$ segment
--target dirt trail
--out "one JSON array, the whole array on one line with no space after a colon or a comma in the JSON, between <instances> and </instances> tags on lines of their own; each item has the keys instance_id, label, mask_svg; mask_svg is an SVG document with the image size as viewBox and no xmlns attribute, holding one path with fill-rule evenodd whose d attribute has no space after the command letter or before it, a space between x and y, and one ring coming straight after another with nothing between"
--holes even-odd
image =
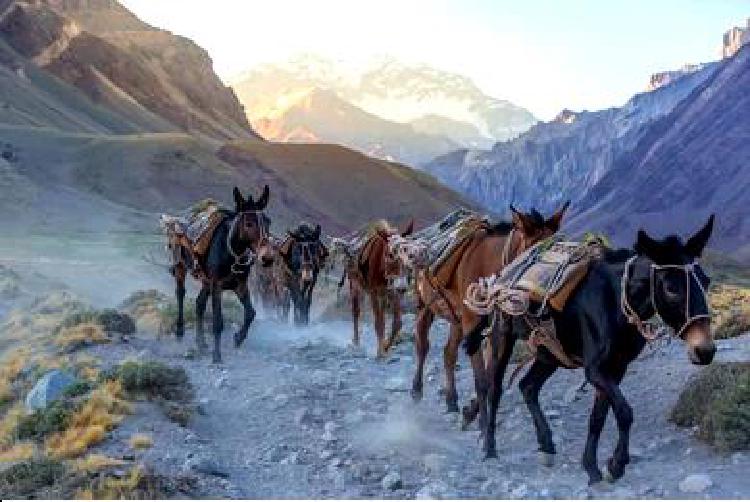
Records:
<instances>
[{"instance_id":1,"label":"dirt trail","mask_svg":"<svg viewBox=\"0 0 750 502\"><path fill-rule=\"evenodd\" d=\"M631 440L633 461L622 480L603 491L591 492L580 464L592 395L572 392L584 379L581 371L557 371L543 391L540 399L550 419L559 452L554 467L541 467L537 461L533 427L519 393L515 388L504 397L499 416L498 460L481 461L477 429L461 432L458 415L445 413L439 390L442 382L442 350L447 330L440 322L433 330L432 349L427 367L424 402L413 404L409 395L413 362L411 342L401 343L386 362L374 360L373 334L368 327L363 337L370 345L362 352L347 347L351 329L348 322L330 322L299 330L280 323L257 321L245 345L236 352L231 346L231 336L224 335L224 365L212 366L207 358L188 360L183 355L192 342L192 332L181 345L173 339L157 340L152 333L140 333L127 343L91 349L106 364L120 362L123 358L154 359L185 367L197 391L197 400L203 410L186 429L172 424L148 404L141 404L140 414L124 423L102 449L110 453L127 453L126 439L134 431L151 433L156 445L140 459L166 473L198 472L205 493L214 497L279 498L415 498L663 498L734 498L747 496L750 455L721 456L666 420L666 414L688 377L697 370L689 364L679 342L674 342L635 362L624 382L624 392L634 407L635 417ZM750 334L719 343L718 360L750 360ZM714 485L698 495L679 492L678 483L693 473L709 474ZM462 403L471 395L472 379L468 363L463 356L457 378ZM611 415L602 438L599 462L603 465L613 449L616 434Z\"/></svg>"}]
</instances>

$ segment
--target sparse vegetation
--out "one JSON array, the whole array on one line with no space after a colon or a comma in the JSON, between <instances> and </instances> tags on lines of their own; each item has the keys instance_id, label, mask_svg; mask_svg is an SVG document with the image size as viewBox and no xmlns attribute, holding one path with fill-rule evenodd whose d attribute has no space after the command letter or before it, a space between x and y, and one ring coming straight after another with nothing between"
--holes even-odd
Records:
<instances>
[{"instance_id":1,"label":"sparse vegetation","mask_svg":"<svg viewBox=\"0 0 750 502\"><path fill-rule=\"evenodd\" d=\"M704 369L689 381L671 412L670 419L678 425L688 427L697 427L699 436L721 450L729 451L750 449L750 363L715 363Z\"/></svg>"},{"instance_id":2,"label":"sparse vegetation","mask_svg":"<svg viewBox=\"0 0 750 502\"><path fill-rule=\"evenodd\" d=\"M116 426L122 419L124 415L132 412L131 405L122 399L122 388L119 382L113 381L107 381L91 393L87 401L71 415L66 429L49 437L45 443L47 454L54 458L72 458L81 455L87 451L89 447L102 441L105 437L107 432Z\"/></svg>"},{"instance_id":3,"label":"sparse vegetation","mask_svg":"<svg viewBox=\"0 0 750 502\"><path fill-rule=\"evenodd\" d=\"M0 453L0 462L15 462L28 460L33 457L35 450L34 444L30 442L23 442L21 443L17 443Z\"/></svg>"},{"instance_id":4,"label":"sparse vegetation","mask_svg":"<svg viewBox=\"0 0 750 502\"><path fill-rule=\"evenodd\" d=\"M111 376L121 383L123 390L134 396L144 396L148 398L160 398L175 401L187 400L192 398L192 389L187 374L183 368L174 368L155 361L138 362L134 361L128 361L113 369Z\"/></svg>"},{"instance_id":5,"label":"sparse vegetation","mask_svg":"<svg viewBox=\"0 0 750 502\"><path fill-rule=\"evenodd\" d=\"M70 464L73 469L82 473L92 473L116 467L121 467L127 464L125 461L109 457L105 455L97 454L89 454L84 457L73 461Z\"/></svg>"},{"instance_id":6,"label":"sparse vegetation","mask_svg":"<svg viewBox=\"0 0 750 502\"><path fill-rule=\"evenodd\" d=\"M53 433L58 433L65 430L72 414L74 405L59 399L45 408L23 416L19 418L16 428L16 438L22 440L40 440Z\"/></svg>"},{"instance_id":7,"label":"sparse vegetation","mask_svg":"<svg viewBox=\"0 0 750 502\"><path fill-rule=\"evenodd\" d=\"M0 363L0 406L14 400L15 394L14 383L26 366L29 360L30 351L27 347L11 351Z\"/></svg>"},{"instance_id":8,"label":"sparse vegetation","mask_svg":"<svg viewBox=\"0 0 750 502\"><path fill-rule=\"evenodd\" d=\"M136 466L131 469L128 474L122 477L108 476L98 479L85 488L81 488L75 492L74 498L88 500L93 499L120 500L182 498L190 498L195 491L194 480L190 478L181 478L171 479L164 476L154 474L148 471L141 466Z\"/></svg>"},{"instance_id":9,"label":"sparse vegetation","mask_svg":"<svg viewBox=\"0 0 750 502\"><path fill-rule=\"evenodd\" d=\"M110 343L111 341L99 324L89 323L82 323L71 327L63 328L55 338L55 344L61 348L64 352L71 352L89 345Z\"/></svg>"},{"instance_id":10,"label":"sparse vegetation","mask_svg":"<svg viewBox=\"0 0 750 502\"><path fill-rule=\"evenodd\" d=\"M18 499L34 497L39 491L59 484L65 475L66 470L64 465L58 461L47 459L29 460L12 466L0 473L0 491L4 498ZM43 496L39 498L48 498Z\"/></svg>"}]
</instances>

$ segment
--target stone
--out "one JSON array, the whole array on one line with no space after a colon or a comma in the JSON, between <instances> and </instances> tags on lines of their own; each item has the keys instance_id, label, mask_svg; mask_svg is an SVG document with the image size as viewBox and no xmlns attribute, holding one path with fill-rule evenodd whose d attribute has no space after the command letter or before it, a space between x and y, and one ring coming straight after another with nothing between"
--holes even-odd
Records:
<instances>
[{"instance_id":1,"label":"stone","mask_svg":"<svg viewBox=\"0 0 750 502\"><path fill-rule=\"evenodd\" d=\"M215 461L209 458L201 458L189 461L190 469L196 472L213 476L225 478L229 476L229 473Z\"/></svg>"},{"instance_id":2,"label":"stone","mask_svg":"<svg viewBox=\"0 0 750 502\"><path fill-rule=\"evenodd\" d=\"M736 452L731 455L731 461L733 465L738 465L743 462L744 458L745 460L745 455L741 452Z\"/></svg>"},{"instance_id":3,"label":"stone","mask_svg":"<svg viewBox=\"0 0 750 502\"><path fill-rule=\"evenodd\" d=\"M389 471L383 478L381 482L381 486L386 490L396 490L402 487L403 485L401 477L399 473L395 471Z\"/></svg>"},{"instance_id":4,"label":"stone","mask_svg":"<svg viewBox=\"0 0 750 502\"><path fill-rule=\"evenodd\" d=\"M296 465L300 463L299 460L299 453L297 452L292 452L290 455L281 460L281 464L284 465Z\"/></svg>"},{"instance_id":5,"label":"stone","mask_svg":"<svg viewBox=\"0 0 750 502\"><path fill-rule=\"evenodd\" d=\"M447 457L444 455L434 453L430 453L423 456L423 463L427 471L434 473L439 472L445 463Z\"/></svg>"},{"instance_id":6,"label":"stone","mask_svg":"<svg viewBox=\"0 0 750 502\"><path fill-rule=\"evenodd\" d=\"M390 391L399 391L407 389L407 380L403 377L396 376L390 378L386 381L384 385L384 389Z\"/></svg>"},{"instance_id":7,"label":"stone","mask_svg":"<svg viewBox=\"0 0 750 502\"><path fill-rule=\"evenodd\" d=\"M66 389L78 381L74 376L66 372L59 370L53 370L48 372L40 378L28 394L25 401L26 408L29 412L44 409L52 402L62 397Z\"/></svg>"},{"instance_id":8,"label":"stone","mask_svg":"<svg viewBox=\"0 0 750 502\"><path fill-rule=\"evenodd\" d=\"M687 493L699 493L703 492L713 485L713 482L709 475L700 473L698 474L691 474L686 477L678 484L680 491Z\"/></svg>"},{"instance_id":9,"label":"stone","mask_svg":"<svg viewBox=\"0 0 750 502\"><path fill-rule=\"evenodd\" d=\"M300 425L311 422L312 416L308 408L304 408L296 411L294 415L294 420L295 424Z\"/></svg>"}]
</instances>

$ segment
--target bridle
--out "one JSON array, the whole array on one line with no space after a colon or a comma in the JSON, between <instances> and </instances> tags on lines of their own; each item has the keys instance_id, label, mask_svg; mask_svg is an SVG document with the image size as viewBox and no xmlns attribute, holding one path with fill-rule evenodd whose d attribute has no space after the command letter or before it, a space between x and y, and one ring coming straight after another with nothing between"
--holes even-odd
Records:
<instances>
[{"instance_id":1,"label":"bridle","mask_svg":"<svg viewBox=\"0 0 750 502\"><path fill-rule=\"evenodd\" d=\"M658 310L655 293L655 276L657 272L667 270L679 270L685 273L686 282L685 315L686 319L679 330L675 333L678 337L682 338L685 331L695 320L711 318L710 313L690 315L691 299L691 279L696 282L706 305L709 305L705 289L696 273L696 262L683 265L672 264L660 265L651 262L649 273L649 295L650 305L656 315L662 317ZM635 325L641 334L648 340L653 340L659 336L654 324L642 320L628 299L627 289L633 264L640 255L635 255L626 262L621 281L621 308L628 322Z\"/></svg>"},{"instance_id":2,"label":"bridle","mask_svg":"<svg viewBox=\"0 0 750 502\"><path fill-rule=\"evenodd\" d=\"M227 237L227 248L234 261L230 268L232 273L237 275L241 274L254 263L257 253L250 245L240 253L235 252L232 246L232 238L235 232L237 224L243 215L252 214L256 217L256 224L259 230L259 235L256 246L269 238L268 233L264 225L263 211L259 210L246 210L236 214L232 221Z\"/></svg>"}]
</instances>

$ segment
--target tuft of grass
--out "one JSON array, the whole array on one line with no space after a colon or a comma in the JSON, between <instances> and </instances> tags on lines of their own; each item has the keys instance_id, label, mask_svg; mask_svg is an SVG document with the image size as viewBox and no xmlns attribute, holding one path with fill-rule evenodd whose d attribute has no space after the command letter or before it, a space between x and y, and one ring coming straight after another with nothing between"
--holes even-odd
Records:
<instances>
[{"instance_id":1,"label":"tuft of grass","mask_svg":"<svg viewBox=\"0 0 750 502\"><path fill-rule=\"evenodd\" d=\"M78 397L84 395L93 390L94 386L91 381L85 380L78 380L73 384L66 388L64 392L64 396L70 398Z\"/></svg>"},{"instance_id":2,"label":"tuft of grass","mask_svg":"<svg viewBox=\"0 0 750 502\"><path fill-rule=\"evenodd\" d=\"M92 323L83 323L71 327L63 328L57 336L54 343L66 352L74 351L89 345L110 343L110 338L106 336L105 332L100 325Z\"/></svg>"},{"instance_id":3,"label":"tuft of grass","mask_svg":"<svg viewBox=\"0 0 750 502\"><path fill-rule=\"evenodd\" d=\"M80 325L87 324L93 324L98 325L106 332L125 334L126 335L134 333L136 330L135 322L129 314L120 312L115 309L94 310L90 309L72 313L65 317L60 323L57 328L58 332L67 328L73 328Z\"/></svg>"},{"instance_id":4,"label":"tuft of grass","mask_svg":"<svg viewBox=\"0 0 750 502\"><path fill-rule=\"evenodd\" d=\"M725 451L750 449L750 362L715 363L702 370L687 383L670 414L670 420L679 426L690 427L697 427L699 437L714 445L718 449Z\"/></svg>"},{"instance_id":5,"label":"tuft of grass","mask_svg":"<svg viewBox=\"0 0 750 502\"><path fill-rule=\"evenodd\" d=\"M17 443L5 450L0 452L0 462L14 462L30 460L34 455L35 447L34 443L30 442L23 442L21 443Z\"/></svg>"},{"instance_id":6,"label":"tuft of grass","mask_svg":"<svg viewBox=\"0 0 750 502\"><path fill-rule=\"evenodd\" d=\"M150 435L140 433L136 433L131 436L128 443L131 448L135 450L139 450L148 449L153 446L153 441Z\"/></svg>"},{"instance_id":7,"label":"tuft of grass","mask_svg":"<svg viewBox=\"0 0 750 502\"><path fill-rule=\"evenodd\" d=\"M746 309L732 311L727 314L723 318L718 324L714 332L714 338L719 339L733 338L750 332L750 309L744 308Z\"/></svg>"},{"instance_id":8,"label":"tuft of grass","mask_svg":"<svg viewBox=\"0 0 750 502\"><path fill-rule=\"evenodd\" d=\"M111 476L104 477L86 488L79 489L75 494L75 499L86 500L98 499L103 500L118 500L157 499L169 498L171 491L166 478L148 473L142 466L136 466L130 470L126 476L120 478Z\"/></svg>"},{"instance_id":9,"label":"tuft of grass","mask_svg":"<svg viewBox=\"0 0 750 502\"><path fill-rule=\"evenodd\" d=\"M16 427L16 437L21 440L31 439L35 440L39 440L44 438L51 434L64 431L73 412L71 404L62 400L58 400L43 409L37 410L31 414L25 415L20 418Z\"/></svg>"},{"instance_id":10,"label":"tuft of grass","mask_svg":"<svg viewBox=\"0 0 750 502\"><path fill-rule=\"evenodd\" d=\"M22 348L11 351L0 363L0 405L12 401L15 397L14 383L26 367L30 357L30 350L27 348Z\"/></svg>"},{"instance_id":11,"label":"tuft of grass","mask_svg":"<svg viewBox=\"0 0 750 502\"><path fill-rule=\"evenodd\" d=\"M17 403L11 407L0 420L0 451L4 451L10 448L15 442L17 438L17 432L18 426L25 413L24 407L22 403Z\"/></svg>"},{"instance_id":12,"label":"tuft of grass","mask_svg":"<svg viewBox=\"0 0 750 502\"><path fill-rule=\"evenodd\" d=\"M0 491L4 498L20 499L25 498L31 498L41 489L52 487L60 483L66 472L65 466L61 462L47 459L29 460L14 465L0 473Z\"/></svg>"},{"instance_id":13,"label":"tuft of grass","mask_svg":"<svg viewBox=\"0 0 750 502\"><path fill-rule=\"evenodd\" d=\"M150 398L160 398L173 401L184 401L192 398L193 391L186 372L183 368L174 368L155 361L138 362L134 361L128 361L114 368L112 376L121 383L123 390L136 396L144 396Z\"/></svg>"},{"instance_id":14,"label":"tuft of grass","mask_svg":"<svg viewBox=\"0 0 750 502\"><path fill-rule=\"evenodd\" d=\"M77 457L86 452L89 447L102 441L105 437L107 432L114 428L122 419L124 415L132 412L131 405L122 399L122 388L119 382L113 381L107 381L91 393L87 401L70 417L66 429L49 437L45 442L46 451L49 456L56 459Z\"/></svg>"},{"instance_id":15,"label":"tuft of grass","mask_svg":"<svg viewBox=\"0 0 750 502\"><path fill-rule=\"evenodd\" d=\"M120 467L127 464L124 460L116 459L100 454L89 454L83 458L74 460L70 465L75 471L83 473L93 473L116 467Z\"/></svg>"}]
</instances>

